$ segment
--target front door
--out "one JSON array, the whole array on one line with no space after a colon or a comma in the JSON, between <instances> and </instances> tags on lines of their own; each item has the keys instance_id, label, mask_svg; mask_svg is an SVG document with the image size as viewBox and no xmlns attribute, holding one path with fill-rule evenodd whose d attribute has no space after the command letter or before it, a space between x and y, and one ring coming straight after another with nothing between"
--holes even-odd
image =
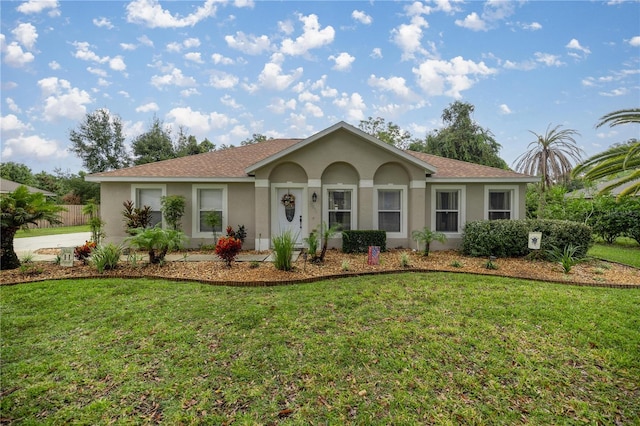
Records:
<instances>
[{"instance_id":1,"label":"front door","mask_svg":"<svg viewBox=\"0 0 640 426\"><path fill-rule=\"evenodd\" d=\"M283 188L276 188L276 203L274 227L272 231L272 235L278 235L289 230L296 241L296 245L301 245L304 237L303 232L306 227L303 205L303 188Z\"/></svg>"}]
</instances>

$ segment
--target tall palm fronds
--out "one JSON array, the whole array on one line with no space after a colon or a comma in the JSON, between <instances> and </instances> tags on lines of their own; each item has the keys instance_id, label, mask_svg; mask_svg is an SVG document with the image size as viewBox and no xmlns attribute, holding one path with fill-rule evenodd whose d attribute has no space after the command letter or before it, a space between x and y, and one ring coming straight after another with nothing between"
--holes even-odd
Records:
<instances>
[{"instance_id":1,"label":"tall palm fronds","mask_svg":"<svg viewBox=\"0 0 640 426\"><path fill-rule=\"evenodd\" d=\"M588 180L607 179L617 178L621 174L620 178L613 180L601 189L600 193L607 193L615 188L631 183L627 188L620 192L619 197L638 194L640 190L640 141L635 138L625 143L615 145L603 152L590 157L573 170L573 176L584 174L584 178ZM620 110L604 115L595 127L600 127L608 123L611 127L623 124L640 123L640 108Z\"/></svg>"},{"instance_id":2,"label":"tall palm fronds","mask_svg":"<svg viewBox=\"0 0 640 426\"><path fill-rule=\"evenodd\" d=\"M532 141L528 146L526 152L516 158L514 167L516 171L527 174L541 177L542 191L548 188L557 180L568 175L571 171L573 166L573 162L580 163L583 151L578 147L574 136L579 135L578 132L572 129L561 129L561 125L553 127L553 129L550 124L543 136L532 131L529 131L536 136L536 140Z\"/></svg>"}]
</instances>

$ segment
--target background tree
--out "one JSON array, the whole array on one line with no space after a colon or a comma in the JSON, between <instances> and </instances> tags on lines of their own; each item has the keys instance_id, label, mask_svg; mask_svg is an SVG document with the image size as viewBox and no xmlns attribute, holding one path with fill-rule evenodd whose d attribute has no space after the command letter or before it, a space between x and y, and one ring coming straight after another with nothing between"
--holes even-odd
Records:
<instances>
[{"instance_id":1,"label":"background tree","mask_svg":"<svg viewBox=\"0 0 640 426\"><path fill-rule=\"evenodd\" d=\"M406 149L409 145L412 139L412 135L407 131L402 130L399 126L391 122L386 123L384 118L379 117L373 118L368 116L368 120L360 120L359 128L365 132L388 144L395 146L400 149Z\"/></svg>"},{"instance_id":2,"label":"background tree","mask_svg":"<svg viewBox=\"0 0 640 426\"><path fill-rule=\"evenodd\" d=\"M544 192L555 183L569 178L573 165L572 161L577 163L581 161L582 150L578 147L574 136L579 135L577 131L570 129L561 129L561 124L553 128L549 125L544 135L529 131L537 138L528 145L527 150L514 161L516 171L534 176L541 176L541 192Z\"/></svg>"},{"instance_id":3,"label":"background tree","mask_svg":"<svg viewBox=\"0 0 640 426\"><path fill-rule=\"evenodd\" d=\"M258 133L254 133L251 137L244 140L240 142L241 147L242 146L251 145L257 143L263 142L273 138L269 138L265 135Z\"/></svg>"},{"instance_id":4,"label":"background tree","mask_svg":"<svg viewBox=\"0 0 640 426\"><path fill-rule=\"evenodd\" d=\"M192 135L187 136L186 132L183 126L179 126L178 135L175 144L175 153L177 157L181 157L209 152L215 150L215 145L205 138L202 142L198 143L196 137Z\"/></svg>"},{"instance_id":5,"label":"background tree","mask_svg":"<svg viewBox=\"0 0 640 426\"><path fill-rule=\"evenodd\" d=\"M633 195L640 193L640 140L634 139L622 144L617 144L606 150L587 159L573 170L573 175L577 176L584 173L584 179L591 180L619 178L606 185L600 192L601 194L628 183L633 183L624 190L618 196ZM602 117L596 127L597 128L607 124L612 127L623 124L640 123L640 109L617 110Z\"/></svg>"},{"instance_id":6,"label":"background tree","mask_svg":"<svg viewBox=\"0 0 640 426\"><path fill-rule=\"evenodd\" d=\"M508 169L506 162L499 156L500 144L496 142L491 131L483 128L473 120L471 116L475 108L471 103L456 101L444 110L441 117L445 126L441 129L428 134L424 143L416 140L408 146L410 150L419 151L448 158L460 160L504 169Z\"/></svg>"},{"instance_id":7,"label":"background tree","mask_svg":"<svg viewBox=\"0 0 640 426\"><path fill-rule=\"evenodd\" d=\"M0 208L1 212L0 227L0 250L1 254L0 263L0 270L14 269L20 266L20 261L17 256L14 249L14 239L16 232L20 229L27 229L29 224L36 224L38 220L45 220L52 224L59 223L58 213L65 209L49 201L41 192L30 193L26 186L22 185L12 192L4 194L0 197Z\"/></svg>"},{"instance_id":8,"label":"background tree","mask_svg":"<svg viewBox=\"0 0 640 426\"><path fill-rule=\"evenodd\" d=\"M155 116L148 130L134 139L132 143L132 147L134 156L134 164L138 165L155 162L163 160L175 158L176 154L170 134L170 130L163 128L163 122Z\"/></svg>"},{"instance_id":9,"label":"background tree","mask_svg":"<svg viewBox=\"0 0 640 426\"><path fill-rule=\"evenodd\" d=\"M18 183L26 185L31 186L35 185L35 183L31 169L25 165L20 163L10 162L4 162L0 164L0 177Z\"/></svg>"},{"instance_id":10,"label":"background tree","mask_svg":"<svg viewBox=\"0 0 640 426\"><path fill-rule=\"evenodd\" d=\"M91 113L88 113L79 125L77 129L70 132L71 149L82 161L85 168L91 173L107 171L126 167L131 163L125 147L121 119L117 116L112 116L107 109L99 109Z\"/></svg>"}]
</instances>

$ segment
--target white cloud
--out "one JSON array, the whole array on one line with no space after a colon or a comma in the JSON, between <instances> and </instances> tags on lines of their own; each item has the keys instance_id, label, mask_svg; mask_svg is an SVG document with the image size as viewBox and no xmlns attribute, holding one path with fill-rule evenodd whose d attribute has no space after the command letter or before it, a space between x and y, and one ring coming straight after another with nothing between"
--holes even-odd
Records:
<instances>
[{"instance_id":1,"label":"white cloud","mask_svg":"<svg viewBox=\"0 0 640 426\"><path fill-rule=\"evenodd\" d=\"M193 110L189 107L179 107L171 110L166 116L176 126L183 126L189 129L196 137L201 138L206 137L212 129L222 129L235 122L224 114L222 114L215 112L208 114Z\"/></svg>"},{"instance_id":2,"label":"white cloud","mask_svg":"<svg viewBox=\"0 0 640 426\"><path fill-rule=\"evenodd\" d=\"M130 98L130 96L128 92L124 91L119 91L118 94L119 94L125 98Z\"/></svg>"},{"instance_id":3,"label":"white cloud","mask_svg":"<svg viewBox=\"0 0 640 426\"><path fill-rule=\"evenodd\" d=\"M12 33L17 41L28 50L33 50L38 37L36 27L29 23L22 23L12 30Z\"/></svg>"},{"instance_id":4,"label":"white cloud","mask_svg":"<svg viewBox=\"0 0 640 426\"><path fill-rule=\"evenodd\" d=\"M78 120L83 118L86 113L86 105L93 101L88 92L71 86L69 81L55 77L49 77L38 81L37 83L41 90L42 95L45 99L43 116L45 121L52 122L61 119Z\"/></svg>"},{"instance_id":5,"label":"white cloud","mask_svg":"<svg viewBox=\"0 0 640 426\"><path fill-rule=\"evenodd\" d=\"M15 102L12 98L8 97L5 100L10 111L17 113L18 113L22 112L20 108Z\"/></svg>"},{"instance_id":6,"label":"white cloud","mask_svg":"<svg viewBox=\"0 0 640 426\"><path fill-rule=\"evenodd\" d=\"M159 106L155 102L151 102L146 104L138 106L135 110L137 112L144 112L144 113L153 111L157 111L159 110Z\"/></svg>"},{"instance_id":7,"label":"white cloud","mask_svg":"<svg viewBox=\"0 0 640 426\"><path fill-rule=\"evenodd\" d=\"M327 26L321 30L318 20L318 15L311 14L307 16L299 15L299 19L303 24L303 34L298 37L294 40L287 38L282 41L280 51L285 54L292 56L296 56L305 55L309 50L329 44L333 42L335 35L335 31L332 26Z\"/></svg>"},{"instance_id":8,"label":"white cloud","mask_svg":"<svg viewBox=\"0 0 640 426\"><path fill-rule=\"evenodd\" d=\"M137 45L132 43L120 43L120 46L123 50L128 51L132 51L136 49L137 47Z\"/></svg>"},{"instance_id":9,"label":"white cloud","mask_svg":"<svg viewBox=\"0 0 640 426\"><path fill-rule=\"evenodd\" d=\"M511 109L509 108L507 104L501 104L499 107L499 113L502 115L508 115L512 113Z\"/></svg>"},{"instance_id":10,"label":"white cloud","mask_svg":"<svg viewBox=\"0 0 640 426\"><path fill-rule=\"evenodd\" d=\"M261 87L278 91L286 89L288 87L302 76L303 70L301 67L293 70L291 74L283 74L283 71L280 65L274 62L266 63L258 78Z\"/></svg>"},{"instance_id":11,"label":"white cloud","mask_svg":"<svg viewBox=\"0 0 640 426\"><path fill-rule=\"evenodd\" d=\"M167 74L161 76L157 75L152 76L151 80L151 84L155 86L156 88L161 89L165 86L174 86L185 87L196 86L197 84L193 77L185 76L179 68L173 68L171 72Z\"/></svg>"},{"instance_id":12,"label":"white cloud","mask_svg":"<svg viewBox=\"0 0 640 426\"><path fill-rule=\"evenodd\" d=\"M68 151L60 146L57 141L45 139L36 135L26 136L21 135L10 139L3 142L4 147L1 155L6 158L15 157L35 158L44 160L54 158L64 158L68 156Z\"/></svg>"},{"instance_id":13,"label":"white cloud","mask_svg":"<svg viewBox=\"0 0 640 426\"><path fill-rule=\"evenodd\" d=\"M332 69L339 71L347 71L351 69L351 64L355 61L355 57L351 56L350 54L345 52L341 52L337 57L333 55L329 56L329 60L336 62Z\"/></svg>"},{"instance_id":14,"label":"white cloud","mask_svg":"<svg viewBox=\"0 0 640 426\"><path fill-rule=\"evenodd\" d=\"M87 67L87 71L91 73L100 77L107 77L108 75L108 73L102 69L90 67Z\"/></svg>"},{"instance_id":15,"label":"white cloud","mask_svg":"<svg viewBox=\"0 0 640 426\"><path fill-rule=\"evenodd\" d=\"M536 22L531 22L533 23L526 24L522 24L522 28L526 30L533 31L541 30L542 29L542 25L540 23Z\"/></svg>"},{"instance_id":16,"label":"white cloud","mask_svg":"<svg viewBox=\"0 0 640 426\"><path fill-rule=\"evenodd\" d=\"M13 42L8 45L4 45L4 39L3 37L1 47L2 45L2 51L4 54L4 63L12 67L16 68L20 68L31 62L35 59L34 55L32 53L23 51L21 46L17 42Z\"/></svg>"},{"instance_id":17,"label":"white cloud","mask_svg":"<svg viewBox=\"0 0 640 426\"><path fill-rule=\"evenodd\" d=\"M568 49L578 50L578 51L582 52L585 56L591 53L590 49L586 47L581 46L578 40L574 38L565 46Z\"/></svg>"},{"instance_id":18,"label":"white cloud","mask_svg":"<svg viewBox=\"0 0 640 426\"><path fill-rule=\"evenodd\" d=\"M560 60L560 56L541 52L536 52L534 55L536 59L535 60L548 66L559 66L566 65Z\"/></svg>"},{"instance_id":19,"label":"white cloud","mask_svg":"<svg viewBox=\"0 0 640 426\"><path fill-rule=\"evenodd\" d=\"M417 78L417 82L424 92L432 96L446 95L457 99L461 98L461 92L470 88L477 82L479 77L495 74L496 70L487 66L482 62L476 63L471 60L465 60L459 56L449 61L441 60L428 60L424 62L417 68L413 67L413 71Z\"/></svg>"},{"instance_id":20,"label":"white cloud","mask_svg":"<svg viewBox=\"0 0 640 426\"><path fill-rule=\"evenodd\" d=\"M117 71L122 71L126 70L126 65L122 56L118 56L114 57L109 60L109 65L112 70Z\"/></svg>"},{"instance_id":21,"label":"white cloud","mask_svg":"<svg viewBox=\"0 0 640 426\"><path fill-rule=\"evenodd\" d=\"M163 9L158 0L134 0L126 6L127 14L127 22L144 25L150 28L177 28L192 27L202 20L215 16L216 10L216 0L206 0L204 4L196 9L196 11L185 16L173 15L167 10Z\"/></svg>"},{"instance_id":22,"label":"white cloud","mask_svg":"<svg viewBox=\"0 0 640 426\"><path fill-rule=\"evenodd\" d=\"M209 82L211 86L217 89L230 89L236 86L239 81L238 77L232 74L227 73L219 71L214 71L210 77Z\"/></svg>"},{"instance_id":23,"label":"white cloud","mask_svg":"<svg viewBox=\"0 0 640 426\"><path fill-rule=\"evenodd\" d=\"M214 64L228 65L232 65L234 63L233 59L224 56L218 53L214 53L213 55L212 53L211 59L213 60Z\"/></svg>"},{"instance_id":24,"label":"white cloud","mask_svg":"<svg viewBox=\"0 0 640 426\"><path fill-rule=\"evenodd\" d=\"M230 35L225 36L224 39L229 47L251 55L257 55L271 50L271 42L268 36L264 35L261 36L247 35L240 31L234 36Z\"/></svg>"},{"instance_id":25,"label":"white cloud","mask_svg":"<svg viewBox=\"0 0 640 426\"><path fill-rule=\"evenodd\" d=\"M393 42L403 51L401 58L403 60L409 60L415 58L415 53L426 54L427 52L422 46L423 28L428 28L429 26L427 21L422 16L414 16L411 20L411 24L402 24L391 31Z\"/></svg>"},{"instance_id":26,"label":"white cloud","mask_svg":"<svg viewBox=\"0 0 640 426\"><path fill-rule=\"evenodd\" d=\"M360 94L355 92L350 95L346 93L342 93L340 98L335 99L333 103L344 111L346 115L347 120L354 121L359 121L365 118L364 110L366 110L366 106Z\"/></svg>"},{"instance_id":27,"label":"white cloud","mask_svg":"<svg viewBox=\"0 0 640 426\"><path fill-rule=\"evenodd\" d=\"M17 6L16 10L22 13L27 14L34 14L42 12L44 10L51 9L49 13L50 16L59 16L60 13L58 9L59 3L57 0L29 0Z\"/></svg>"},{"instance_id":28,"label":"white cloud","mask_svg":"<svg viewBox=\"0 0 640 426\"><path fill-rule=\"evenodd\" d=\"M321 97L307 90L302 91L304 92L299 93L298 98L301 102L319 102L321 99Z\"/></svg>"},{"instance_id":29,"label":"white cloud","mask_svg":"<svg viewBox=\"0 0 640 426\"><path fill-rule=\"evenodd\" d=\"M180 43L176 42L172 42L166 45L166 47L167 51L177 53L181 51L182 50L182 46Z\"/></svg>"},{"instance_id":30,"label":"white cloud","mask_svg":"<svg viewBox=\"0 0 640 426\"><path fill-rule=\"evenodd\" d=\"M87 42L79 42L75 41L71 44L77 49L74 55L75 58L83 60L96 62L101 63L105 63L109 61L109 56L101 57L91 50L90 49L91 45Z\"/></svg>"},{"instance_id":31,"label":"white cloud","mask_svg":"<svg viewBox=\"0 0 640 426\"><path fill-rule=\"evenodd\" d=\"M359 10L354 10L351 15L353 19L364 25L370 25L373 21L372 17L368 15L364 12Z\"/></svg>"},{"instance_id":32,"label":"white cloud","mask_svg":"<svg viewBox=\"0 0 640 426\"><path fill-rule=\"evenodd\" d=\"M186 60L201 64L205 62L201 59L201 53L199 52L189 52L184 55L184 57Z\"/></svg>"},{"instance_id":33,"label":"white cloud","mask_svg":"<svg viewBox=\"0 0 640 426\"><path fill-rule=\"evenodd\" d=\"M185 48L192 48L199 47L201 44L200 40L197 38L188 38L183 41L183 46L184 44Z\"/></svg>"},{"instance_id":34,"label":"white cloud","mask_svg":"<svg viewBox=\"0 0 640 426\"><path fill-rule=\"evenodd\" d=\"M414 101L418 100L418 96L409 89L406 84L406 80L402 77L391 77L387 79L383 77L376 77L373 73L368 80L368 84L372 87L378 88L384 91L392 92L393 93L400 98L409 101Z\"/></svg>"},{"instance_id":35,"label":"white cloud","mask_svg":"<svg viewBox=\"0 0 640 426\"><path fill-rule=\"evenodd\" d=\"M628 41L629 45L633 46L634 47L640 47L640 36L634 36Z\"/></svg>"},{"instance_id":36,"label":"white cloud","mask_svg":"<svg viewBox=\"0 0 640 426\"><path fill-rule=\"evenodd\" d=\"M220 98L220 102L224 105L229 107L233 109L240 109L241 105L238 104L235 99L228 94L227 94Z\"/></svg>"},{"instance_id":37,"label":"white cloud","mask_svg":"<svg viewBox=\"0 0 640 426\"><path fill-rule=\"evenodd\" d=\"M281 98L277 98L271 102L267 107L270 111L276 114L281 114L285 113L287 109L294 110L296 109L297 103L295 99L290 99L287 101Z\"/></svg>"},{"instance_id":38,"label":"white cloud","mask_svg":"<svg viewBox=\"0 0 640 426\"><path fill-rule=\"evenodd\" d=\"M289 35L293 33L295 29L293 23L289 20L285 20L287 21L279 21L278 23L278 27L280 31L287 35Z\"/></svg>"},{"instance_id":39,"label":"white cloud","mask_svg":"<svg viewBox=\"0 0 640 426\"><path fill-rule=\"evenodd\" d=\"M112 29L114 27L113 25L108 18L102 17L98 18L94 18L92 21L95 26L102 28Z\"/></svg>"},{"instance_id":40,"label":"white cloud","mask_svg":"<svg viewBox=\"0 0 640 426\"><path fill-rule=\"evenodd\" d=\"M369 56L372 58L376 59L380 59L383 57L382 53L381 48L374 48Z\"/></svg>"},{"instance_id":41,"label":"white cloud","mask_svg":"<svg viewBox=\"0 0 640 426\"><path fill-rule=\"evenodd\" d=\"M313 117L320 118L324 116L324 113L322 109L318 106L309 102L304 105L303 110L304 112L313 116Z\"/></svg>"},{"instance_id":42,"label":"white cloud","mask_svg":"<svg viewBox=\"0 0 640 426\"><path fill-rule=\"evenodd\" d=\"M455 23L458 26L469 29L473 31L486 31L488 30L486 22L475 12L473 12L466 16L464 20L456 20Z\"/></svg>"},{"instance_id":43,"label":"white cloud","mask_svg":"<svg viewBox=\"0 0 640 426\"><path fill-rule=\"evenodd\" d=\"M188 88L190 89L185 89L180 92L181 96L186 98L192 96L202 94L195 88Z\"/></svg>"},{"instance_id":44,"label":"white cloud","mask_svg":"<svg viewBox=\"0 0 640 426\"><path fill-rule=\"evenodd\" d=\"M608 92L600 92L598 93L602 96L609 97L613 97L622 96L628 93L628 90L625 88L617 88L619 89L614 89Z\"/></svg>"},{"instance_id":45,"label":"white cloud","mask_svg":"<svg viewBox=\"0 0 640 426\"><path fill-rule=\"evenodd\" d=\"M32 125L23 123L15 114L9 114L1 118L0 123L0 130L3 132L19 132L28 130L32 130Z\"/></svg>"},{"instance_id":46,"label":"white cloud","mask_svg":"<svg viewBox=\"0 0 640 426\"><path fill-rule=\"evenodd\" d=\"M141 44L149 47L153 47L154 45L153 41L149 39L146 35L143 35L137 38L137 39Z\"/></svg>"},{"instance_id":47,"label":"white cloud","mask_svg":"<svg viewBox=\"0 0 640 426\"><path fill-rule=\"evenodd\" d=\"M54 60L54 61L49 62L49 64L48 65L51 70L58 70L62 67L61 66L58 62Z\"/></svg>"}]
</instances>

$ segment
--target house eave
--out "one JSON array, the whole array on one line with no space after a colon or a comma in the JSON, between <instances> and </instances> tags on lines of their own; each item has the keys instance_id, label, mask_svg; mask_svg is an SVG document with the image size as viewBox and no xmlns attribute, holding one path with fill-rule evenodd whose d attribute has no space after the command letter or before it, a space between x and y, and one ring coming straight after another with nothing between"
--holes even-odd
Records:
<instances>
[{"instance_id":1,"label":"house eave","mask_svg":"<svg viewBox=\"0 0 640 426\"><path fill-rule=\"evenodd\" d=\"M426 183L512 183L532 183L539 182L539 178L531 177L480 177L448 177L446 178L426 178Z\"/></svg>"},{"instance_id":2,"label":"house eave","mask_svg":"<svg viewBox=\"0 0 640 426\"><path fill-rule=\"evenodd\" d=\"M255 182L255 178L253 176L241 177L174 177L170 176L162 177L142 177L138 176L134 177L121 176L115 177L85 176L85 180L91 182L117 182L138 183L161 182L168 182L211 183L216 183L220 182L225 183L251 183Z\"/></svg>"}]
</instances>

